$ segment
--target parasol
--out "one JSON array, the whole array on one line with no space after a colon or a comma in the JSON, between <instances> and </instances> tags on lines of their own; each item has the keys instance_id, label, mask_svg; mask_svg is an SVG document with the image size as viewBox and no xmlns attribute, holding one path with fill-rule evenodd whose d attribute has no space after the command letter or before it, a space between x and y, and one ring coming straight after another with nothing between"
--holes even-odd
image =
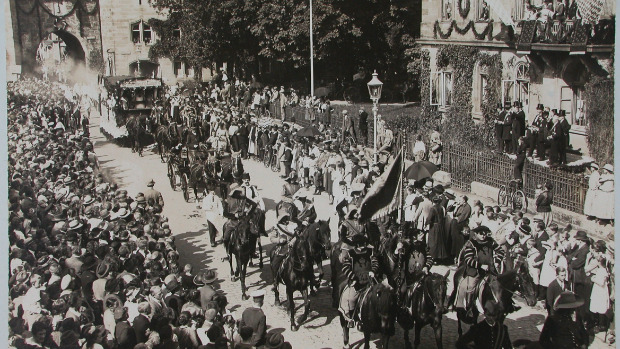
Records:
<instances>
[{"instance_id":1,"label":"parasol","mask_svg":"<svg viewBox=\"0 0 620 349\"><path fill-rule=\"evenodd\" d=\"M312 126L308 126L297 131L296 135L299 137L318 137L322 136L322 134L316 127Z\"/></svg>"},{"instance_id":2,"label":"parasol","mask_svg":"<svg viewBox=\"0 0 620 349\"><path fill-rule=\"evenodd\" d=\"M412 179L417 181L426 178L430 178L438 169L436 165L428 161L420 161L415 163L414 163L405 170L405 178Z\"/></svg>"},{"instance_id":3,"label":"parasol","mask_svg":"<svg viewBox=\"0 0 620 349\"><path fill-rule=\"evenodd\" d=\"M331 90L327 87L319 87L314 90L314 96L319 97L324 97L329 95L330 91Z\"/></svg>"}]
</instances>

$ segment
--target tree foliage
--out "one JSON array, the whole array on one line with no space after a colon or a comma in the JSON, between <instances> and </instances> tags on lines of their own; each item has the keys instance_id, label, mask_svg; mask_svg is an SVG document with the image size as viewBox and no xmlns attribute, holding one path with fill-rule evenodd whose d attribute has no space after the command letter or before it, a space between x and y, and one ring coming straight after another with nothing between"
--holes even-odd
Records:
<instances>
[{"instance_id":1,"label":"tree foliage","mask_svg":"<svg viewBox=\"0 0 620 349\"><path fill-rule=\"evenodd\" d=\"M167 19L149 21L161 40L152 46L150 54L153 58L164 57L184 60L194 66L209 66L214 62L227 62L241 69L255 71L259 60L278 62L285 70L306 69L309 64L310 15L309 0L150 0L152 5L167 15ZM403 54L405 49L411 46L417 30L412 18L419 15L418 11L412 11L409 4L386 0L364 0L356 1L334 0L313 0L313 33L315 66L326 75L349 78L359 70L370 71L375 68L388 80L406 76L406 62ZM180 28L182 35L181 41L171 35L174 28Z\"/></svg>"}]
</instances>

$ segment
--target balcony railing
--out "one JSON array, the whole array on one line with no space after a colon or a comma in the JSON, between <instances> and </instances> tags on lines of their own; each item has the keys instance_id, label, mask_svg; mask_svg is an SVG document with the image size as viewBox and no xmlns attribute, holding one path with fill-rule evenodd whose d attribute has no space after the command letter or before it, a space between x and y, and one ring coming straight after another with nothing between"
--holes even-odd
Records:
<instances>
[{"instance_id":1,"label":"balcony railing","mask_svg":"<svg viewBox=\"0 0 620 349\"><path fill-rule=\"evenodd\" d=\"M529 51L532 44L570 45L571 52L579 52L580 51L584 53L587 45L610 45L614 44L614 40L615 24L613 19L601 20L596 24L584 24L579 20L568 20L564 21L556 20L548 21L546 24L536 20L519 21L520 33L516 39L517 49L523 51Z\"/></svg>"}]
</instances>

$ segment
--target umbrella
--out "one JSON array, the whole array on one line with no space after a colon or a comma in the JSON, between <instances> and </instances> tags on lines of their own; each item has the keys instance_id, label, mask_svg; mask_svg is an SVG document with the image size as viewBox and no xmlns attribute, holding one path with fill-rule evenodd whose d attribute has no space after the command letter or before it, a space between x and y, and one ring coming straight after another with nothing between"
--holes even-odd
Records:
<instances>
[{"instance_id":1,"label":"umbrella","mask_svg":"<svg viewBox=\"0 0 620 349\"><path fill-rule=\"evenodd\" d=\"M322 136L322 134L317 128L313 126L309 126L301 129L296 133L298 137L317 137Z\"/></svg>"},{"instance_id":2,"label":"umbrella","mask_svg":"<svg viewBox=\"0 0 620 349\"><path fill-rule=\"evenodd\" d=\"M430 178L438 169L436 165L428 161L420 161L415 163L414 163L405 170L405 178L412 179L417 181L426 178Z\"/></svg>"},{"instance_id":3,"label":"umbrella","mask_svg":"<svg viewBox=\"0 0 620 349\"><path fill-rule=\"evenodd\" d=\"M327 87L319 87L314 90L314 96L319 97L324 97L329 95L330 91L331 90Z\"/></svg>"}]
</instances>

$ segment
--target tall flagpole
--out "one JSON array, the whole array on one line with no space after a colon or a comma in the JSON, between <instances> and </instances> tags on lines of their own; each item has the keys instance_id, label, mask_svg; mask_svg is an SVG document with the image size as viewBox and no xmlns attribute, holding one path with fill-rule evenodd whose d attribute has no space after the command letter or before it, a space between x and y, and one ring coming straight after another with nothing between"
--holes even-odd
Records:
<instances>
[{"instance_id":1,"label":"tall flagpole","mask_svg":"<svg viewBox=\"0 0 620 349\"><path fill-rule=\"evenodd\" d=\"M399 189L400 189L399 196L399 208L398 221L399 225L402 225L404 220L404 204L403 200L404 192L404 179L405 162L406 156L404 144L404 139L401 133L400 137L401 149L400 151L401 155L401 164L399 180L400 180L400 184Z\"/></svg>"},{"instance_id":2,"label":"tall flagpole","mask_svg":"<svg viewBox=\"0 0 620 349\"><path fill-rule=\"evenodd\" d=\"M314 94L314 77L313 56L313 17L312 4L313 0L310 0L310 54L310 75L311 73L310 82L311 84L310 89L310 93L313 98Z\"/></svg>"}]
</instances>

